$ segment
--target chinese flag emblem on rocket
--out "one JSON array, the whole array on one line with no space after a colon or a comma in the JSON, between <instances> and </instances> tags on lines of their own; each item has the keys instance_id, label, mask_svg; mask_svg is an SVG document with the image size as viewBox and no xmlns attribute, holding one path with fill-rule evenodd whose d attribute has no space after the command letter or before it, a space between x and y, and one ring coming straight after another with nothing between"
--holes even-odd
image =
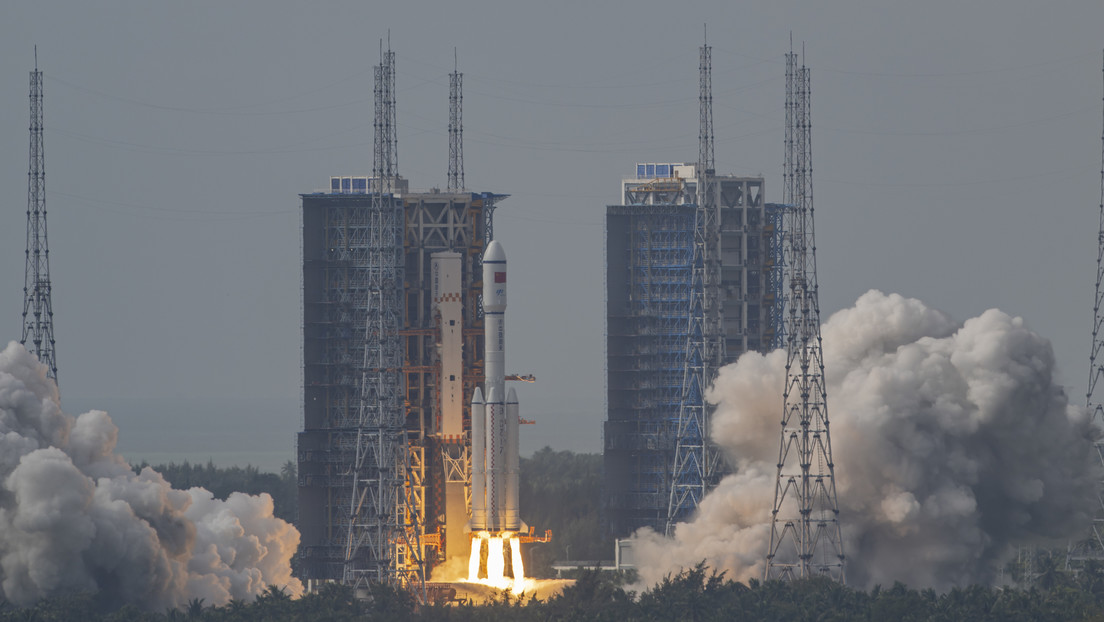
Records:
<instances>
[{"instance_id":1,"label":"chinese flag emblem on rocket","mask_svg":"<svg viewBox=\"0 0 1104 622\"><path fill-rule=\"evenodd\" d=\"M494 279L495 283L506 283L506 271L498 272L496 270Z\"/></svg>"}]
</instances>

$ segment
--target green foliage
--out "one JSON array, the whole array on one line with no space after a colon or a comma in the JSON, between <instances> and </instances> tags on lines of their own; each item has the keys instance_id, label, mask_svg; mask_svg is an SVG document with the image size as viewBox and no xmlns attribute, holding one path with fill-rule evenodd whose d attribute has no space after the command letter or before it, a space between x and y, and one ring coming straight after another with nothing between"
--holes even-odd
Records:
<instances>
[{"instance_id":1,"label":"green foliage","mask_svg":"<svg viewBox=\"0 0 1104 622\"><path fill-rule=\"evenodd\" d=\"M527 576L554 577L551 565L555 559L589 560L596 561L613 558L613 542L601 538L600 511L599 503L601 494L602 458L600 454L580 454L568 451L555 451L547 446L520 461L519 500L523 520L536 528L539 534L550 528L553 532L553 542L528 546Z\"/></svg>"},{"instance_id":2,"label":"green foliage","mask_svg":"<svg viewBox=\"0 0 1104 622\"><path fill-rule=\"evenodd\" d=\"M45 600L30 608L0 607L0 622L156 622L198 620L206 622L365 621L464 622L566 622L581 621L616 622L793 620L798 622L893 621L948 622L962 620L993 622L1104 621L1104 593L1100 569L1087 569L1053 590L969 586L938 594L932 589L917 590L898 583L887 589L876 587L868 593L818 577L789 583L774 581L743 585L700 565L669 576L637 597L612 581L610 575L589 570L561 593L544 602L503 593L485 605L419 606L409 593L379 586L372 588L368 602L358 603L349 587L327 584L319 592L294 600L277 587L270 587L253 602L234 601L222 606L208 608L200 598L164 613L143 612L130 605L110 612L100 610L93 595L79 594Z\"/></svg>"},{"instance_id":3,"label":"green foliage","mask_svg":"<svg viewBox=\"0 0 1104 622\"><path fill-rule=\"evenodd\" d=\"M592 570L578 571L575 583L545 602L504 593L484 605L420 606L411 594L377 585L366 602L357 601L350 588L334 584L296 600L273 585L251 602L237 600L215 607L198 598L165 612L146 612L132 606L105 602L94 594L81 593L50 598L24 609L0 603L0 622L155 622L201 620L205 622L362 621L468 622L525 621L557 622L582 621L614 622L783 620L829 622L885 620L939 622L966 620L983 622L1076 621L1104 622L1104 567L1090 563L1077 574L1065 572L1063 551L1036 551L1005 568L1011 587L967 586L939 594L930 589L916 590L898 582L887 589L878 586L867 592L817 578L785 583L776 581L737 583L701 564L670 576L639 595L626 591L624 576ZM599 520L602 456L553 450L547 447L521 460L520 499L524 520L541 531L552 528L554 540L550 544L529 546L527 575L550 576L552 559L599 560L612 555L612 542L602 540ZM277 517L294 520L297 493L295 463L288 461L278 474L262 473L254 467L219 468L212 465L172 464L153 467L177 488L202 486L223 500L233 491L272 495Z\"/></svg>"},{"instance_id":4,"label":"green foliage","mask_svg":"<svg viewBox=\"0 0 1104 622\"><path fill-rule=\"evenodd\" d=\"M545 619L552 621L584 620L605 621L615 621L620 620L635 607L629 595L604 577L600 571L590 570L577 579L575 584L566 588L558 595L549 600L545 607L547 616Z\"/></svg>"},{"instance_id":5,"label":"green foliage","mask_svg":"<svg viewBox=\"0 0 1104 622\"><path fill-rule=\"evenodd\" d=\"M203 465L186 462L179 464L158 465L150 467L159 473L175 488L184 490L194 487L201 487L210 491L216 498L224 500L233 492L242 492L253 495L267 493L273 497L275 516L293 523L297 515L297 479L295 462L289 461L282 466L280 474L261 472L255 466L221 468L216 466L210 461ZM133 467L136 472L149 465L144 462Z\"/></svg>"}]
</instances>

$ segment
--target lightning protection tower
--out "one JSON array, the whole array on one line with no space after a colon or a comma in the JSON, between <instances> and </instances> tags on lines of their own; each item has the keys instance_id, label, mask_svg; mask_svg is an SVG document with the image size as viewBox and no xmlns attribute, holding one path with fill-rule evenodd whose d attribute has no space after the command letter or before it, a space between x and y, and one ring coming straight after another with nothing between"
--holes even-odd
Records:
<instances>
[{"instance_id":1,"label":"lightning protection tower","mask_svg":"<svg viewBox=\"0 0 1104 622\"><path fill-rule=\"evenodd\" d=\"M353 464L349 465L351 476L351 494L343 582L359 590L374 582L424 590L424 563L419 537L419 504L411 485L409 449L405 431L405 411L402 387L403 354L400 333L403 304L403 204L393 196L398 173L395 128L395 55L391 50L381 50L381 64L375 68L375 106L372 204L368 211L366 227L351 227L349 235L367 235L367 243L362 247L366 257L349 259L365 261L365 283L352 294L366 297L365 336L360 397L355 432L349 439L355 444Z\"/></svg>"},{"instance_id":2,"label":"lightning protection tower","mask_svg":"<svg viewBox=\"0 0 1104 622\"><path fill-rule=\"evenodd\" d=\"M1104 120L1102 120L1101 185L1100 193L1098 247L1094 304L1094 315L1090 356L1090 368L1086 404L1096 425L1104 424L1104 396L1097 393L1097 388L1104 371L1104 360L1101 355L1104 350L1104 294L1104 212ZM1099 482L1097 492L1098 499L1089 533L1079 542L1071 544L1067 558L1067 570L1078 570L1086 561L1104 561L1104 482ZM1104 442L1096 441L1095 446L1098 458L1104 467ZM1102 115L1104 115L1104 105L1102 105Z\"/></svg>"},{"instance_id":3,"label":"lightning protection tower","mask_svg":"<svg viewBox=\"0 0 1104 622\"><path fill-rule=\"evenodd\" d=\"M451 192L458 192L464 190L463 141L462 116L462 78L463 74L459 72L455 48L454 51L454 71L450 75L450 104L449 127L449 158L448 181L447 189Z\"/></svg>"},{"instance_id":4,"label":"lightning protection tower","mask_svg":"<svg viewBox=\"0 0 1104 622\"><path fill-rule=\"evenodd\" d=\"M47 233L47 215L45 201L45 177L43 131L43 74L37 68L37 48L35 54L35 68L30 74L30 131L25 275L22 336L20 343L26 346L29 339L32 345L30 349L47 368L47 377L57 380L57 373L49 265L49 253Z\"/></svg>"},{"instance_id":5,"label":"lightning protection tower","mask_svg":"<svg viewBox=\"0 0 1104 622\"><path fill-rule=\"evenodd\" d=\"M724 337L721 312L720 286L721 282L720 231L715 173L711 77L711 47L706 42L700 49L699 78L699 106L700 112L697 201L694 219L689 321L685 353L685 362L665 533L671 535L676 524L687 519L704 497L719 481L721 468L720 453L709 439L711 411L704 398L704 392L724 359Z\"/></svg>"},{"instance_id":6,"label":"lightning protection tower","mask_svg":"<svg viewBox=\"0 0 1104 622\"><path fill-rule=\"evenodd\" d=\"M796 53L787 53L784 202L788 204L784 234L785 269L787 273L785 313L786 381L783 396L784 406L770 538L764 578L788 580L822 575L844 582L844 562L827 407L821 337L816 268L811 169L810 75L807 66L797 67Z\"/></svg>"}]
</instances>

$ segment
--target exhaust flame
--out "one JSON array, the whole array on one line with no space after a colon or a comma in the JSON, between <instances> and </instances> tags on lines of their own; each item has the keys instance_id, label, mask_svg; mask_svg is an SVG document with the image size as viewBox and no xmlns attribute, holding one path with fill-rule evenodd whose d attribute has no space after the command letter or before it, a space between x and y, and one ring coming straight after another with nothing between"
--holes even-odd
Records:
<instances>
[{"instance_id":1,"label":"exhaust flame","mask_svg":"<svg viewBox=\"0 0 1104 622\"><path fill-rule=\"evenodd\" d=\"M515 595L534 589L535 581L525 578L519 538L510 532L504 532L500 535L493 536L488 532L482 531L472 535L472 544L468 567L468 582L486 585L499 589L507 589ZM486 575L481 577L483 564L483 548L486 542ZM510 576L507 575L507 558L505 549L508 542L510 551Z\"/></svg>"},{"instance_id":2,"label":"exhaust flame","mask_svg":"<svg viewBox=\"0 0 1104 622\"><path fill-rule=\"evenodd\" d=\"M503 555L504 544L502 537L493 537L488 542L487 571L487 578L496 584L504 582L505 559Z\"/></svg>"},{"instance_id":3,"label":"exhaust flame","mask_svg":"<svg viewBox=\"0 0 1104 622\"><path fill-rule=\"evenodd\" d=\"M511 538L512 565L514 584L519 586L525 582L524 570L519 543L517 538Z\"/></svg>"}]
</instances>

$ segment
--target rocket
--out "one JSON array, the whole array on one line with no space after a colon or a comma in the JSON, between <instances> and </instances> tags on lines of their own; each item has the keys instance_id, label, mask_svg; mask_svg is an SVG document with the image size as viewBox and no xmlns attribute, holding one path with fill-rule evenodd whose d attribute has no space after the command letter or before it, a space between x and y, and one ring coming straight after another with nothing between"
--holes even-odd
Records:
<instances>
[{"instance_id":1,"label":"rocket","mask_svg":"<svg viewBox=\"0 0 1104 622\"><path fill-rule=\"evenodd\" d=\"M506 257L501 244L495 239L486 248L482 263L483 275L484 347L485 375L484 392L477 387L473 393L471 408L471 531L518 532L523 528L518 511L519 433L519 406L515 389L505 390L504 356L505 350L505 312L507 304L507 270Z\"/></svg>"}]
</instances>

